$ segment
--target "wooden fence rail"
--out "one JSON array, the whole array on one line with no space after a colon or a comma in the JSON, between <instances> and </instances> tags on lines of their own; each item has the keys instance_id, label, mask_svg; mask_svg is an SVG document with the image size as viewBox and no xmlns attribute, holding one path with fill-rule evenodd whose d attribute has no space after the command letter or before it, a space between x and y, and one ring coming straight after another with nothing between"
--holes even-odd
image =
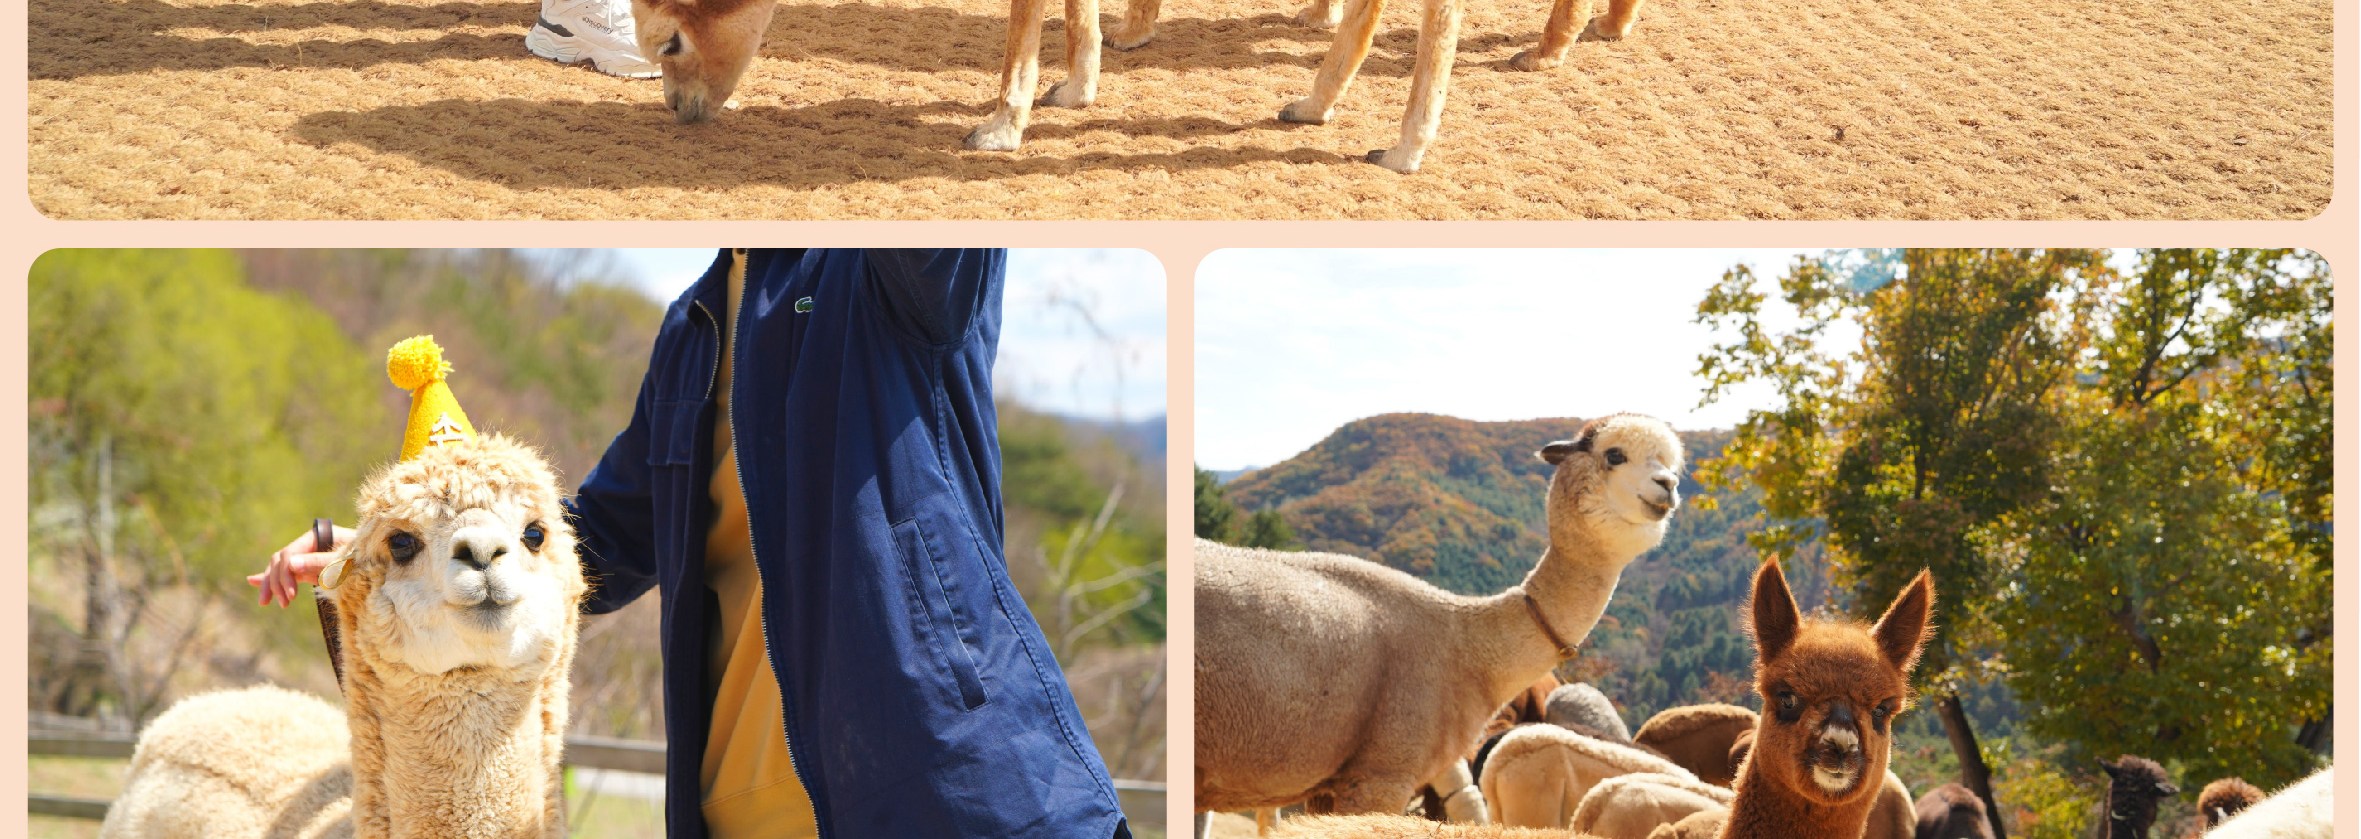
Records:
<instances>
[{"instance_id":1,"label":"wooden fence rail","mask_svg":"<svg viewBox=\"0 0 2361 839\"><path fill-rule=\"evenodd\" d=\"M586 768L662 775L664 771L665 743L582 736L567 739L566 764ZM133 735L113 732L60 730L33 732L29 737L29 756L129 759L136 743ZM1114 781L1121 806L1134 823L1164 825L1167 788L1165 783L1118 779ZM81 819L104 819L109 802L105 800L33 793L30 797L31 814Z\"/></svg>"}]
</instances>

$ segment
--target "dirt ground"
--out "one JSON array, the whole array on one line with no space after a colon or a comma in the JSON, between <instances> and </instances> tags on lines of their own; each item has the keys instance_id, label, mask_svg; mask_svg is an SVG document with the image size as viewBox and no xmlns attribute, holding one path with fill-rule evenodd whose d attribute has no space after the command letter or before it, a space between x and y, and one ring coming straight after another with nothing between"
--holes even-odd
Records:
<instances>
[{"instance_id":1,"label":"dirt ground","mask_svg":"<svg viewBox=\"0 0 2361 839\"><path fill-rule=\"evenodd\" d=\"M1296 0L1172 0L1156 41L1134 52L1107 51L1098 104L1085 110L1038 109L1021 152L968 153L960 143L996 93L1006 0L880 0L784 3L738 96L745 107L704 126L675 126L654 82L615 79L529 57L521 39L538 6L526 0L30 0L30 194L51 218L1618 218L2171 218L2286 219L2312 216L2331 198L2331 2L2324 0L2197 4L2167 0L1662 0L1646 5L1630 39L1577 44L1563 67L1534 74L1508 69L1508 58L1534 42L1548 10L1543 0L1470 0L1443 128L1420 173L1403 177L1358 159L1394 142L1406 97L1417 7L1393 2L1363 73L1327 126L1283 125L1275 112L1306 91L1329 36L1292 23ZM1045 39L1043 82L1064 76L1056 23Z\"/></svg>"}]
</instances>

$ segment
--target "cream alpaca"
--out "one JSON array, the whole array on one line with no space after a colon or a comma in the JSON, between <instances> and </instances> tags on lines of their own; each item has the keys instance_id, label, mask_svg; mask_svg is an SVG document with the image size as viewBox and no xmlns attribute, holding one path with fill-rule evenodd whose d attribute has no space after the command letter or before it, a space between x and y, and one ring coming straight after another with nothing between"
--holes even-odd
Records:
<instances>
[{"instance_id":1,"label":"cream alpaca","mask_svg":"<svg viewBox=\"0 0 2361 839\"><path fill-rule=\"evenodd\" d=\"M1758 724L1754 753L1744 763L1719 839L1777 839L1860 836L1883 789L1893 716L1906 706L1909 674L1922 650L1935 599L1930 577L1922 571L1874 626L1802 619L1776 563L1767 561L1756 577L1750 618L1757 647L1756 688L1771 709ZM1363 816L1300 819L1283 835L1343 839L1493 839L1554 834L1494 826L1440 826L1401 817ZM1596 839L1583 834L1558 834L1556 839Z\"/></svg>"},{"instance_id":2,"label":"cream alpaca","mask_svg":"<svg viewBox=\"0 0 2361 839\"><path fill-rule=\"evenodd\" d=\"M584 586L553 470L531 449L495 435L431 447L372 476L357 499L361 522L330 574L341 627L347 712L341 722L314 701L268 687L196 697L178 705L144 731L125 791L101 832L106 837L192 836L537 837L566 836L560 771L569 673ZM287 784L288 766L311 781ZM348 807L350 820L326 818Z\"/></svg>"},{"instance_id":3,"label":"cream alpaca","mask_svg":"<svg viewBox=\"0 0 2361 839\"><path fill-rule=\"evenodd\" d=\"M1734 796L1730 790L1683 775L1644 773L1613 777L1600 782L1582 798L1570 825L1576 832L1606 839L1647 839L1654 830L1700 812L1725 811Z\"/></svg>"},{"instance_id":4,"label":"cream alpaca","mask_svg":"<svg viewBox=\"0 0 2361 839\"><path fill-rule=\"evenodd\" d=\"M1481 790L1500 825L1530 827L1564 827L1574 823L1577 809L1594 787L1609 779L1632 774L1656 774L1700 785L1692 773L1660 756L1641 749L1590 737L1551 724L1521 726L1505 735L1491 753L1479 782ZM1727 804L1726 795L1717 802Z\"/></svg>"},{"instance_id":5,"label":"cream alpaca","mask_svg":"<svg viewBox=\"0 0 2361 839\"><path fill-rule=\"evenodd\" d=\"M1540 456L1556 467L1547 499L1549 547L1522 585L1488 598L1453 595L1375 562L1335 555L1265 552L1197 542L1196 806L1202 810L1242 810L1308 801L1314 811L1397 813L1415 790L1466 754L1498 707L1565 658L1599 620L1624 566L1661 539L1673 508L1684 450L1671 429L1654 419L1620 414L1592 421L1575 440L1549 444Z\"/></svg>"}]
</instances>

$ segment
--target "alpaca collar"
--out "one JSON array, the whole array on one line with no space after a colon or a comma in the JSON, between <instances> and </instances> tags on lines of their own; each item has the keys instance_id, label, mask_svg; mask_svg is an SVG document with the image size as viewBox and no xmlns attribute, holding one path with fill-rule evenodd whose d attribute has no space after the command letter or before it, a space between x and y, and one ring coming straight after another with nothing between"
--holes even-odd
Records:
<instances>
[{"instance_id":1,"label":"alpaca collar","mask_svg":"<svg viewBox=\"0 0 2361 839\"><path fill-rule=\"evenodd\" d=\"M1537 601L1529 592L1521 591L1520 593L1530 615L1548 639L1555 647L1560 661L1569 660L1576 656L1577 652L1572 645L1568 644L1547 619Z\"/></svg>"}]
</instances>

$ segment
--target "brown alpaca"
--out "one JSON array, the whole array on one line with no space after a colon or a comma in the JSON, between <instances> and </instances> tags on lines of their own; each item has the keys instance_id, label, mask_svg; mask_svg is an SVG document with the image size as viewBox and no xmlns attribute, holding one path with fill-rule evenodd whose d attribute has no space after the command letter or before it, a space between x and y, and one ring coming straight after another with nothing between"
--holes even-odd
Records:
<instances>
[{"instance_id":1,"label":"brown alpaca","mask_svg":"<svg viewBox=\"0 0 2361 839\"><path fill-rule=\"evenodd\" d=\"M1754 730L1758 722L1755 712L1736 705L1710 703L1665 709L1650 718L1633 738L1635 743L1661 752L1705 782L1727 787L1735 782L1737 762L1731 758L1733 747L1740 737Z\"/></svg>"},{"instance_id":2,"label":"brown alpaca","mask_svg":"<svg viewBox=\"0 0 2361 839\"><path fill-rule=\"evenodd\" d=\"M2205 828L2217 827L2223 822L2264 798L2262 791L2240 778L2230 777L2216 780L2207 784L2200 793L2197 805Z\"/></svg>"},{"instance_id":3,"label":"brown alpaca","mask_svg":"<svg viewBox=\"0 0 2361 839\"><path fill-rule=\"evenodd\" d=\"M1874 625L1803 619L1777 564L1767 561L1756 576L1749 618L1757 648L1756 687L1768 709L1757 726L1754 746L1739 774L1734 799L1716 839L1784 839L1861 836L1884 789L1894 717L1909 705L1909 676L1928 634L1935 596L1930 575L1923 572L1909 584ZM1487 826L1442 825L1396 816L1309 818L1293 823L1283 836L1371 839L1498 839L1502 837L1555 835L1559 839L1582 839L1582 835L1546 834Z\"/></svg>"},{"instance_id":4,"label":"brown alpaca","mask_svg":"<svg viewBox=\"0 0 2361 839\"><path fill-rule=\"evenodd\" d=\"M2100 763L2110 779L2101 832L2104 839L2147 839L2156 817L2159 801L2178 795L2180 791L2160 765L2146 758L2124 755L2115 763Z\"/></svg>"},{"instance_id":5,"label":"brown alpaca","mask_svg":"<svg viewBox=\"0 0 2361 839\"><path fill-rule=\"evenodd\" d=\"M729 99L760 45L760 41L778 4L773 0L632 0L636 31L642 54L660 66L666 106L674 112L678 123L699 123L713 116Z\"/></svg>"},{"instance_id":6,"label":"brown alpaca","mask_svg":"<svg viewBox=\"0 0 2361 839\"><path fill-rule=\"evenodd\" d=\"M1719 839L1783 839L1800 836L1860 836L1884 787L1894 718L1909 705L1909 678L1929 630L1935 592L1925 571L1913 579L1874 626L1802 619L1777 562L1771 560L1757 573L1749 616L1757 649L1756 688L1765 704L1751 751L1736 780L1737 797Z\"/></svg>"},{"instance_id":7,"label":"brown alpaca","mask_svg":"<svg viewBox=\"0 0 2361 839\"><path fill-rule=\"evenodd\" d=\"M1963 785L1952 783L1934 788L1915 804L1916 816L1915 839L1994 839L1983 800Z\"/></svg>"}]
</instances>

